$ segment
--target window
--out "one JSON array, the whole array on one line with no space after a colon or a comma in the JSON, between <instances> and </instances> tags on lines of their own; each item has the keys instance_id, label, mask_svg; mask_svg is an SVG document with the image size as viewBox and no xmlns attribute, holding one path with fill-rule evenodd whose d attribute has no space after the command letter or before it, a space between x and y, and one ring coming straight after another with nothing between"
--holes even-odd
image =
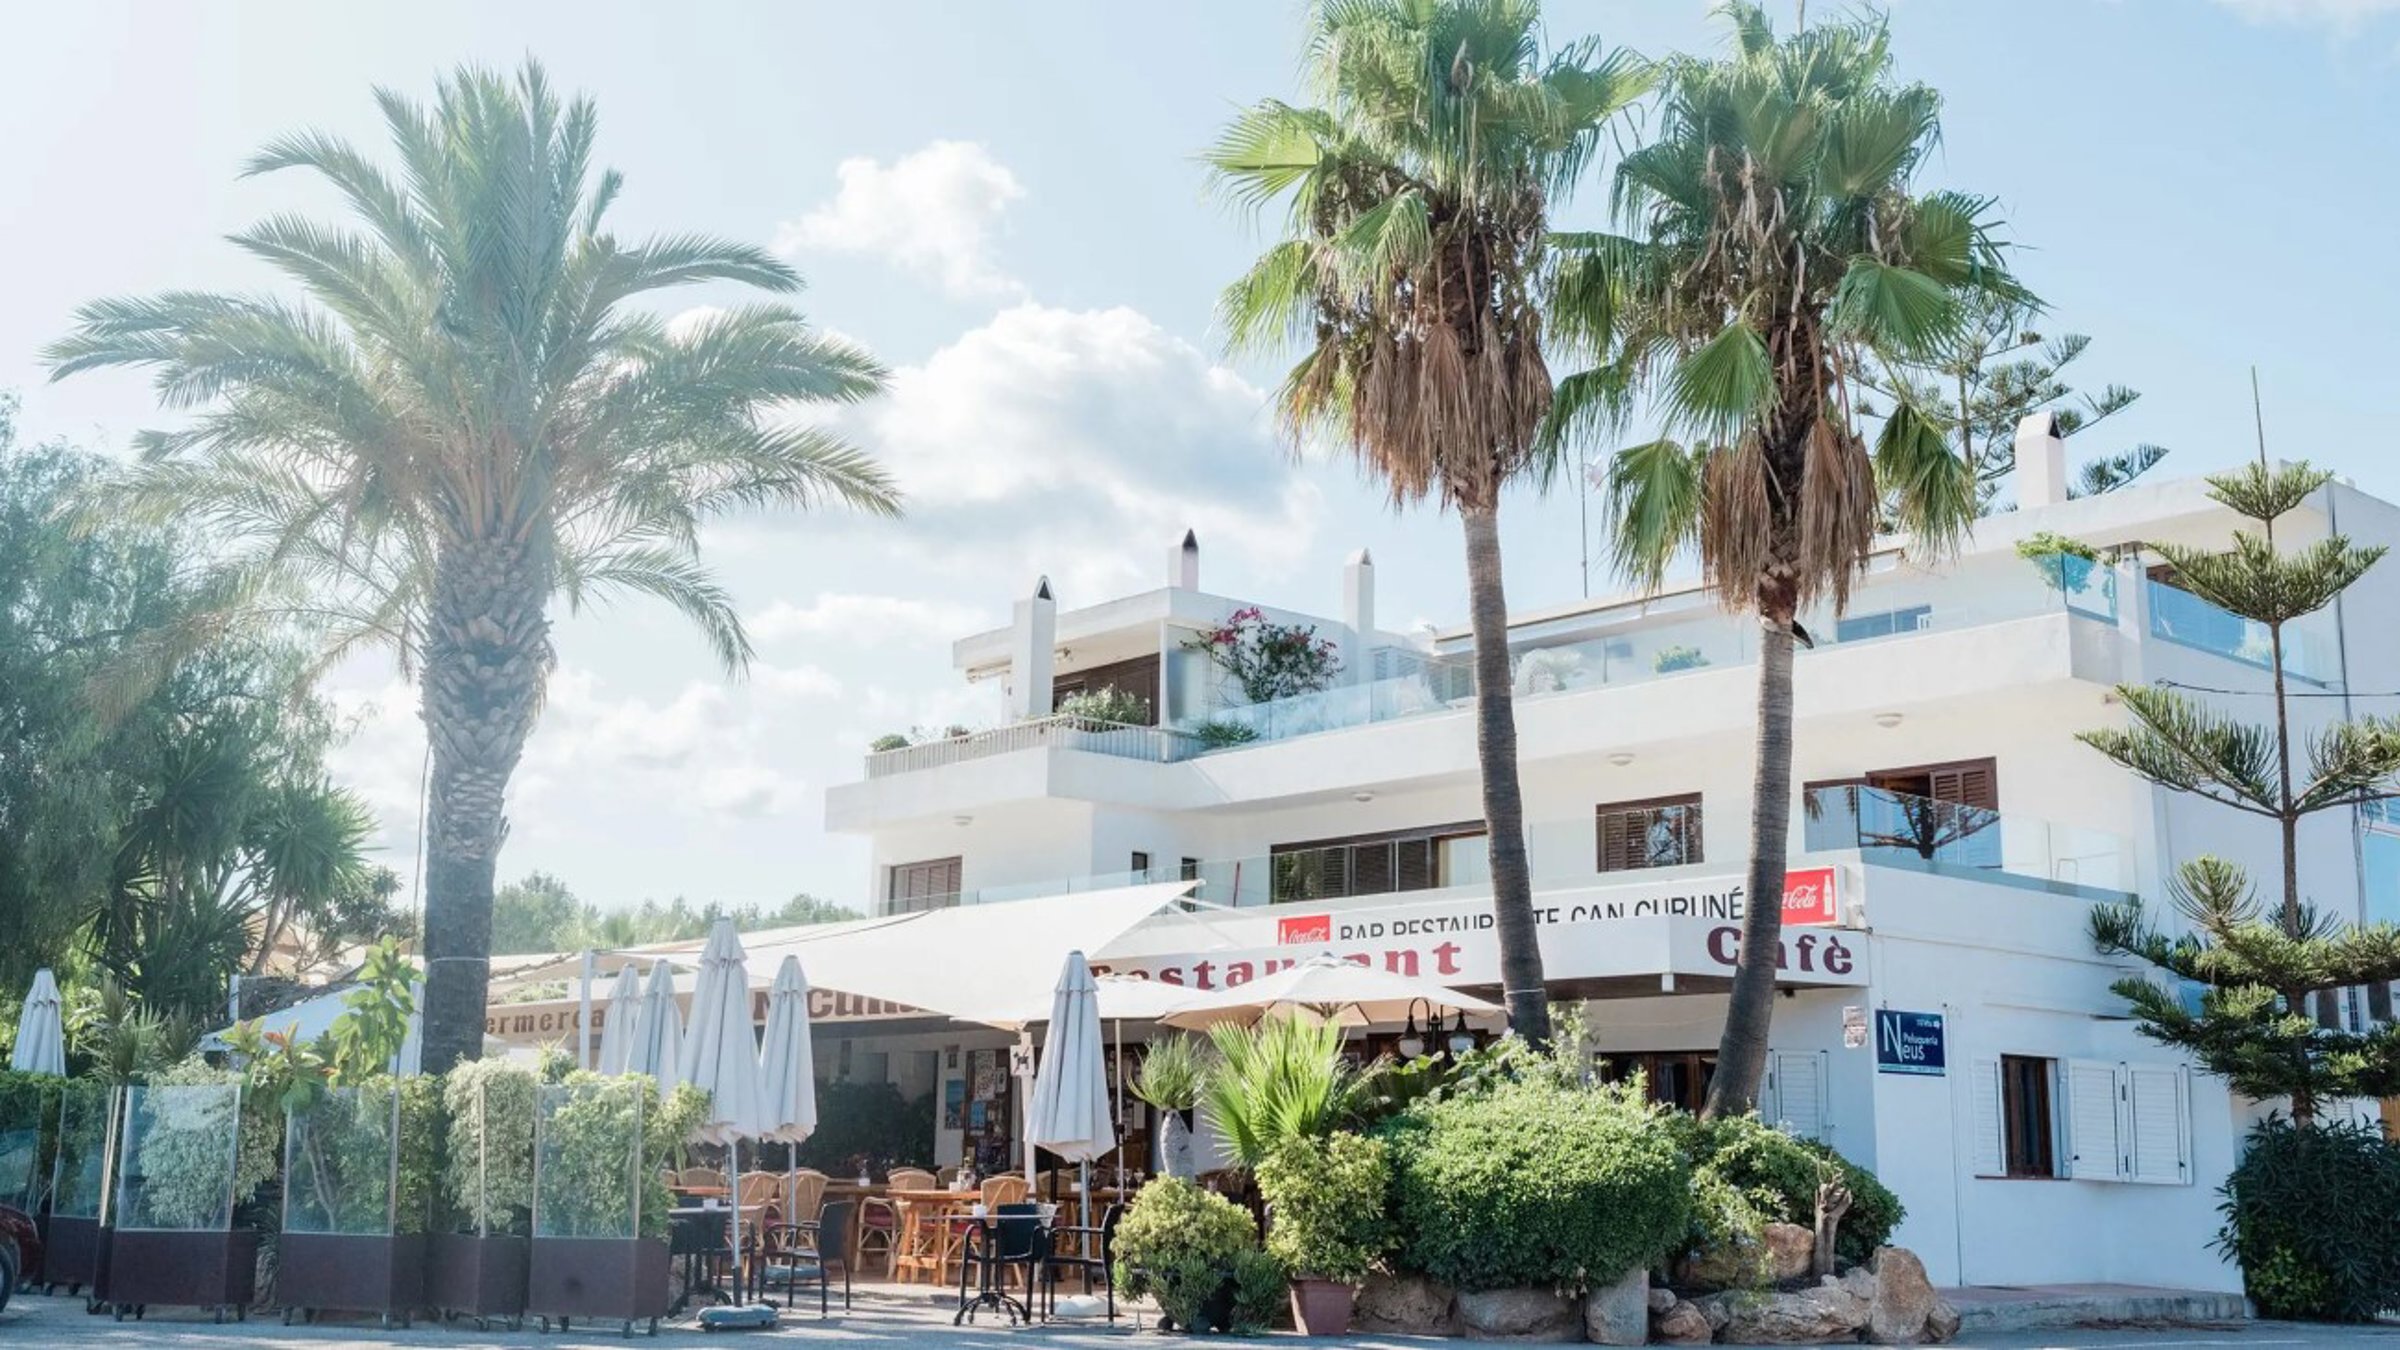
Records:
<instances>
[{"instance_id":1,"label":"window","mask_svg":"<svg viewBox=\"0 0 2400 1350\"><path fill-rule=\"evenodd\" d=\"M1151 867L1151 854L1146 851L1131 851L1129 870L1136 876L1146 880Z\"/></svg>"},{"instance_id":2,"label":"window","mask_svg":"<svg viewBox=\"0 0 2400 1350\"><path fill-rule=\"evenodd\" d=\"M1974 1061L1972 1088L1976 1118L1975 1173L1985 1177L2054 1178L2136 1184L2191 1184L2188 1070L2179 1065L2009 1056Z\"/></svg>"},{"instance_id":3,"label":"window","mask_svg":"<svg viewBox=\"0 0 2400 1350\"><path fill-rule=\"evenodd\" d=\"M1053 685L1053 710L1073 695L1088 693L1096 694L1111 690L1137 697L1144 705L1143 725L1158 725L1161 657L1154 654L1056 675Z\"/></svg>"},{"instance_id":4,"label":"window","mask_svg":"<svg viewBox=\"0 0 2400 1350\"><path fill-rule=\"evenodd\" d=\"M1425 890L1454 885L1468 885L1489 879L1483 851L1484 828L1479 821L1458 824L1275 846L1271 851L1272 900L1278 903Z\"/></svg>"},{"instance_id":5,"label":"window","mask_svg":"<svg viewBox=\"0 0 2400 1350\"><path fill-rule=\"evenodd\" d=\"M1179 879L1188 881L1200 879L1200 860L1192 857L1184 857L1180 859Z\"/></svg>"},{"instance_id":6,"label":"window","mask_svg":"<svg viewBox=\"0 0 2400 1350\"><path fill-rule=\"evenodd\" d=\"M2056 1060L2023 1056L2004 1056L2000 1059L2003 1160L2003 1175L2014 1178L2049 1178L2057 1176L2053 1081L2056 1075Z\"/></svg>"},{"instance_id":7,"label":"window","mask_svg":"<svg viewBox=\"0 0 2400 1350\"><path fill-rule=\"evenodd\" d=\"M887 913L905 913L949 907L956 904L961 888L962 858L952 857L899 864L890 868L887 892Z\"/></svg>"},{"instance_id":8,"label":"window","mask_svg":"<svg viewBox=\"0 0 2400 1350\"><path fill-rule=\"evenodd\" d=\"M2388 799L2362 804L2359 808L2364 824L2362 844L2364 867L2364 917L2369 923L2400 922L2400 802Z\"/></svg>"},{"instance_id":9,"label":"window","mask_svg":"<svg viewBox=\"0 0 2400 1350\"><path fill-rule=\"evenodd\" d=\"M1915 632L1931 626L1931 605L1918 605L1881 612L1843 617L1837 620L1835 638L1837 644Z\"/></svg>"},{"instance_id":10,"label":"window","mask_svg":"<svg viewBox=\"0 0 2400 1350\"><path fill-rule=\"evenodd\" d=\"M1601 805L1596 812L1598 871L1605 872L1672 866L1703 861L1701 797L1697 793L1630 802Z\"/></svg>"}]
</instances>

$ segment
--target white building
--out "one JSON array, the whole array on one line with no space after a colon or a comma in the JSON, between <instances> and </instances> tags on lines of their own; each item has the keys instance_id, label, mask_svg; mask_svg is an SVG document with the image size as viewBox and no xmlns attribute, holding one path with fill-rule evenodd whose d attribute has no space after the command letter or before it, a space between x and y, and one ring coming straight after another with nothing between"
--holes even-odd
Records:
<instances>
[{"instance_id":1,"label":"white building","mask_svg":"<svg viewBox=\"0 0 2400 1350\"><path fill-rule=\"evenodd\" d=\"M1844 615L1805 616L1816 646L1798 657L1791 917L1764 1110L1875 1169L1909 1207L1900 1236L1941 1284L2103 1281L2234 1291L2240 1276L2212 1251L2217 1186L2256 1108L2136 1034L2085 931L2094 901L2159 891L2174 863L2206 850L2233 858L2271 887L2279 855L2272 826L2138 781L2077 742L2076 732L2121 721L2114 685L2168 680L2267 717L2264 634L2151 576L2145 541L2224 544L2238 524L2194 479L2148 482L2100 498L2064 499L2061 442L2032 431L2020 446L2022 509L1985 520L1959 556L1928 566L1897 551L1878 555ZM1195 985L1239 981L1276 962L1327 949L1485 990L1496 983L1463 627L1423 636L1378 627L1371 559L1350 561L1341 616L1265 611L1337 642L1345 670L1324 692L1249 707L1186 642L1248 603L1201 589L1199 547L1187 538L1159 589L1071 609L1030 585L1011 626L956 643L959 672L998 685L1012 720L989 730L870 755L862 780L829 792L828 826L872 840L872 895L885 913L1188 876L1223 916L1148 924L1092 953L1098 963ZM1694 1105L1713 1063L1741 902L1752 766L1755 628L1693 587L1519 615L1511 623L1528 842L1553 998L1587 998L1595 1041L1615 1069L1644 1068L1657 1094ZM2301 731L2331 716L2400 709L2400 560L2379 566L2334 609L2302 625L2289 659ZM2400 826L2329 812L2304 827L2303 890L2336 913L2400 918ZM2363 542L2400 542L2400 510L2338 482L2277 526L2286 547L2340 530ZM1161 725L1104 728L1049 714L1065 695L1106 685L1139 693ZM881 1069L956 1094L956 1036L890 1042ZM2037 530L2124 552L2117 562L2045 572L2015 548ZM1936 1035L1942 1065L1888 1063L1876 1037ZM2349 1021L2390 1015L2380 990L2325 1011Z\"/></svg>"}]
</instances>

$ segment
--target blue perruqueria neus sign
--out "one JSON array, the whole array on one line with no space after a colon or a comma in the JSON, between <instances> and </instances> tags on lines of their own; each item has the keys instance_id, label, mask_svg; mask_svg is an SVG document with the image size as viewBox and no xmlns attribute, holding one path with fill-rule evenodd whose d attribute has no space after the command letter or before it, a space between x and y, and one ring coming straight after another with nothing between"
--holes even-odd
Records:
<instances>
[{"instance_id":1,"label":"blue perruqueria neus sign","mask_svg":"<svg viewBox=\"0 0 2400 1350\"><path fill-rule=\"evenodd\" d=\"M1940 1076L1946 1072L1946 1048L1942 1014L1881 1009L1875 1012L1877 1068L1882 1073Z\"/></svg>"}]
</instances>

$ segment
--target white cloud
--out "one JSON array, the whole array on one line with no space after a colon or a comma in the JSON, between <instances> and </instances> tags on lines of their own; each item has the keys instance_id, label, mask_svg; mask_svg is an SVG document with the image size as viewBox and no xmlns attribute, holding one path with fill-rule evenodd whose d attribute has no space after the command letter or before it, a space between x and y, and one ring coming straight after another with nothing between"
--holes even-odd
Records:
<instances>
[{"instance_id":1,"label":"white cloud","mask_svg":"<svg viewBox=\"0 0 2400 1350\"><path fill-rule=\"evenodd\" d=\"M1008 208L1026 193L1016 176L977 142L935 141L886 165L864 157L845 159L837 168L838 188L833 198L780 229L775 248L784 254L811 249L875 256L936 282L947 294L962 298L1021 296L1025 288L1001 269L994 256L994 236Z\"/></svg>"},{"instance_id":2,"label":"white cloud","mask_svg":"<svg viewBox=\"0 0 2400 1350\"><path fill-rule=\"evenodd\" d=\"M2218 4L2253 22L2292 24L2324 24L2343 30L2350 30L2373 18L2400 13L2400 0L2217 0Z\"/></svg>"},{"instance_id":3,"label":"white cloud","mask_svg":"<svg viewBox=\"0 0 2400 1350\"><path fill-rule=\"evenodd\" d=\"M805 607L778 599L744 621L754 639L770 643L798 637L831 634L858 645L916 641L947 642L992 624L992 616L973 606L939 600L889 595L826 592Z\"/></svg>"},{"instance_id":4,"label":"white cloud","mask_svg":"<svg viewBox=\"0 0 2400 1350\"><path fill-rule=\"evenodd\" d=\"M1187 527L1198 530L1204 550L1272 569L1305 553L1321 506L1274 437L1261 390L1131 308L1079 311L1026 304L1006 309L917 364L895 372L887 395L848 414L849 431L883 460L906 495L903 522L866 526L883 538L902 531L921 552L961 570L979 595L1011 595L1043 573L1060 583L1062 603L1074 606L1163 581L1163 558Z\"/></svg>"}]
</instances>

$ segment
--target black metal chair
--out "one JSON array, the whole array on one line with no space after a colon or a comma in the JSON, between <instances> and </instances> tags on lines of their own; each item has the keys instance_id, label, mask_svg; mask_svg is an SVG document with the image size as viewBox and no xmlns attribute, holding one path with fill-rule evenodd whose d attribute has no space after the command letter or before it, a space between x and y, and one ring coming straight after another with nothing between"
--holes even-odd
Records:
<instances>
[{"instance_id":1,"label":"black metal chair","mask_svg":"<svg viewBox=\"0 0 2400 1350\"><path fill-rule=\"evenodd\" d=\"M1096 1273L1106 1296L1108 1320L1113 1323L1118 1313L1114 1302L1113 1243L1124 1205L1114 1202L1105 1207L1099 1226L1054 1225L1050 1230L1050 1249L1043 1262L1045 1289L1054 1306L1058 1271L1080 1271L1085 1295L1091 1293ZM1090 1250L1096 1242L1097 1252Z\"/></svg>"},{"instance_id":2,"label":"black metal chair","mask_svg":"<svg viewBox=\"0 0 2400 1350\"><path fill-rule=\"evenodd\" d=\"M1037 1203L1001 1204L993 1217L975 1222L961 1251L959 1305L953 1325L971 1323L977 1310L995 1307L1009 1316L1011 1326L1033 1321L1033 1300L1049 1248ZM1021 1302L1005 1292L1010 1270L1022 1272L1027 1297Z\"/></svg>"},{"instance_id":3,"label":"black metal chair","mask_svg":"<svg viewBox=\"0 0 2400 1350\"><path fill-rule=\"evenodd\" d=\"M783 1284L785 1307L795 1301L801 1282L814 1280L819 1288L821 1317L829 1314L829 1278L837 1266L844 1281L844 1311L849 1311L852 1303L851 1228L856 1203L844 1200L824 1203L817 1220L794 1224L777 1224L768 1229L766 1247L760 1252L757 1285L761 1298L771 1292L777 1280Z\"/></svg>"}]
</instances>

